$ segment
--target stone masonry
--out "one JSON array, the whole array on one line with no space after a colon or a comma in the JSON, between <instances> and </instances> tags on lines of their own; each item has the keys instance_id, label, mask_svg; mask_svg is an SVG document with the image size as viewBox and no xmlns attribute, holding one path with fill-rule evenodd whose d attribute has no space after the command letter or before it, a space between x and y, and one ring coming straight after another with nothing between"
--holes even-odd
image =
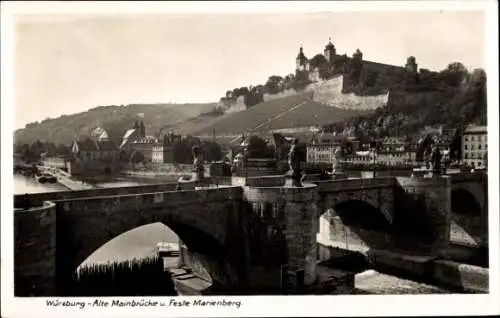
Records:
<instances>
[{"instance_id":1,"label":"stone masonry","mask_svg":"<svg viewBox=\"0 0 500 318\"><path fill-rule=\"evenodd\" d=\"M189 252L184 259L203 275L228 290L232 290L279 293L284 284L289 288L311 284L316 281L317 237L320 216L326 211L342 205L348 214L351 203L361 202L380 215L388 225L384 232L364 229L358 225L342 225L343 229L355 235L369 246L376 241L378 249L393 250L407 244L422 254L432 256L449 244L452 189L457 186L453 183L470 184L461 188L478 186L483 190L470 190L482 207L487 207L487 197L484 184L485 179L465 180L448 176L429 178L410 177L311 181L300 188L284 187L284 177L249 178L237 186L228 185L236 180L220 180L221 186L178 191L175 184L35 194L29 196L34 207L27 210L16 208L14 214L15 272L16 296L45 296L64 295L64 282L87 257L114 237L139 226L161 221L175 231ZM22 202L23 196L14 196L15 208ZM365 211L356 211L357 218L364 218ZM333 224L334 231L340 226ZM487 218L487 212L481 215Z\"/></svg>"}]
</instances>

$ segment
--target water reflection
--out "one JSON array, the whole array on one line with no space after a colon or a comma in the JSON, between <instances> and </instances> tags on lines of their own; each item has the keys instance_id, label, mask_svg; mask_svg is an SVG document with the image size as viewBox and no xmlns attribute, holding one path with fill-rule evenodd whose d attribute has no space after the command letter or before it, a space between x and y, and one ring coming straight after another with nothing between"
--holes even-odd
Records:
<instances>
[{"instance_id":1,"label":"water reflection","mask_svg":"<svg viewBox=\"0 0 500 318\"><path fill-rule=\"evenodd\" d=\"M14 175L14 194L37 193L49 192L64 191L68 189L63 186L59 184L50 184L46 183L41 185L35 178L30 178L23 176L18 175Z\"/></svg>"}]
</instances>

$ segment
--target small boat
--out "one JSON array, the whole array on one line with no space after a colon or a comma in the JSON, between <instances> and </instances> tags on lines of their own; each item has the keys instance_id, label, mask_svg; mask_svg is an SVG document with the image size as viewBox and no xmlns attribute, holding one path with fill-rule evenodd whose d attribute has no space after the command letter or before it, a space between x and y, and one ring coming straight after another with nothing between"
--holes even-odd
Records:
<instances>
[{"instance_id":1,"label":"small boat","mask_svg":"<svg viewBox=\"0 0 500 318\"><path fill-rule=\"evenodd\" d=\"M157 252L159 257L176 256L178 255L180 251L179 246L178 244L165 242L158 242L156 246Z\"/></svg>"},{"instance_id":2,"label":"small boat","mask_svg":"<svg viewBox=\"0 0 500 318\"><path fill-rule=\"evenodd\" d=\"M57 183L57 177L54 176L50 174L46 173L42 173L42 174L36 176L36 180L37 179L39 183Z\"/></svg>"}]
</instances>

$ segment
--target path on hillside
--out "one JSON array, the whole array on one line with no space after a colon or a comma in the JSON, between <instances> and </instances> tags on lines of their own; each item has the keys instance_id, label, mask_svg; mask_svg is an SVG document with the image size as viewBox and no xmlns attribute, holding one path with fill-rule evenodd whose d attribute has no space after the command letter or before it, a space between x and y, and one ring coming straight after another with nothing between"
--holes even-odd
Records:
<instances>
[{"instance_id":1,"label":"path on hillside","mask_svg":"<svg viewBox=\"0 0 500 318\"><path fill-rule=\"evenodd\" d=\"M272 117L250 129L247 130L250 132L255 131L255 130L260 128L267 124L270 124L272 121L284 116L285 115L301 107L307 103L311 101L310 100L306 100L301 102L286 110ZM238 136L236 137L230 141L230 144L232 144L241 138Z\"/></svg>"}]
</instances>

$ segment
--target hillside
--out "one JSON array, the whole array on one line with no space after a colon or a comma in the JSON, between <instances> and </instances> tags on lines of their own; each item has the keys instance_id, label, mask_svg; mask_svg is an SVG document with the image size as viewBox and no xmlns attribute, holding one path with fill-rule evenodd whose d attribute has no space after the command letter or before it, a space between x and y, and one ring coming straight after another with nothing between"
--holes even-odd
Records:
<instances>
[{"instance_id":1,"label":"hillside","mask_svg":"<svg viewBox=\"0 0 500 318\"><path fill-rule=\"evenodd\" d=\"M308 92L271 100L256 105L243 111L237 112L230 112L218 117L212 118L207 117L192 119L175 126L175 130L184 134L201 135L211 135L215 129L216 135L235 135L243 133L249 130L255 132L291 128L309 127L313 125L325 125L345 120L357 115L365 114L367 112L359 112L331 107L320 104L311 100L313 93Z\"/></svg>"},{"instance_id":2,"label":"hillside","mask_svg":"<svg viewBox=\"0 0 500 318\"><path fill-rule=\"evenodd\" d=\"M136 104L124 106L102 106L94 108L86 112L70 115L64 115L58 118L45 120L39 123L33 123L26 125L25 129L20 129L14 132L14 139L16 143L26 143L30 144L37 140L45 142L53 142L57 144L68 144L73 140L77 138L89 135L91 131L97 127L101 127L107 131L110 138L120 139L125 130L132 127L136 119L141 117L146 127L147 134L153 135L161 130L166 130L165 126L182 122L189 118L195 117L203 113L212 111L216 106L215 102L214 104Z\"/></svg>"},{"instance_id":3,"label":"hillside","mask_svg":"<svg viewBox=\"0 0 500 318\"><path fill-rule=\"evenodd\" d=\"M440 74L444 79L439 78L433 82L428 79L417 78L415 83L402 88L395 89L390 93L387 107L378 109L372 114L365 116L356 116L344 122L335 123L327 127L327 131L333 131L346 133L350 132L372 137L399 136L406 136L412 138L419 138L420 130L425 127L462 128L466 125L471 124L487 125L486 73L482 70L476 70L471 73L462 72L462 74L454 72Z\"/></svg>"}]
</instances>

